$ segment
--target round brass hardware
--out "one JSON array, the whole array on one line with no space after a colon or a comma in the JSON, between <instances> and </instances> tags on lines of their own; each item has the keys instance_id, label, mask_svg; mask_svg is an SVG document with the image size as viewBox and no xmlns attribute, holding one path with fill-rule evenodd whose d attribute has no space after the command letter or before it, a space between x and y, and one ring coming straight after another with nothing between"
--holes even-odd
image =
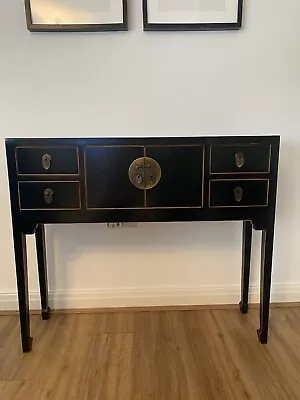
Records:
<instances>
[{"instance_id":1,"label":"round brass hardware","mask_svg":"<svg viewBox=\"0 0 300 400\"><path fill-rule=\"evenodd\" d=\"M244 156L245 155L241 152L235 154L235 159L236 165L238 168L242 168L243 167L245 162Z\"/></svg>"},{"instance_id":2,"label":"round brass hardware","mask_svg":"<svg viewBox=\"0 0 300 400\"><path fill-rule=\"evenodd\" d=\"M147 190L155 187L159 182L161 178L161 169L158 163L154 159L147 157L142 157L133 161L129 168L128 173L129 178L132 184L136 187L142 190Z\"/></svg>"},{"instance_id":3,"label":"round brass hardware","mask_svg":"<svg viewBox=\"0 0 300 400\"><path fill-rule=\"evenodd\" d=\"M51 165L51 156L48 154L44 154L42 157L42 165L45 170L46 170L50 169Z\"/></svg>"},{"instance_id":4,"label":"round brass hardware","mask_svg":"<svg viewBox=\"0 0 300 400\"><path fill-rule=\"evenodd\" d=\"M240 187L236 187L234 190L234 195L236 202L241 202L243 197L243 189Z\"/></svg>"},{"instance_id":5,"label":"round brass hardware","mask_svg":"<svg viewBox=\"0 0 300 400\"><path fill-rule=\"evenodd\" d=\"M53 199L53 195L54 193L52 189L47 188L47 189L44 190L44 200L46 204L51 204Z\"/></svg>"}]
</instances>

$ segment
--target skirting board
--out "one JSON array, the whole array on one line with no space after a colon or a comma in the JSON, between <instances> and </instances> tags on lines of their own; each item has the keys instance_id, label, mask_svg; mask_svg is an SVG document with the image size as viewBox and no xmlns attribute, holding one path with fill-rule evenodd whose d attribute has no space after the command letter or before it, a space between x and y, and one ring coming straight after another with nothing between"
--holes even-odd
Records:
<instances>
[{"instance_id":1,"label":"skirting board","mask_svg":"<svg viewBox=\"0 0 300 400\"><path fill-rule=\"evenodd\" d=\"M128 288L124 289L86 290L76 290L50 291L49 296L50 307L54 309L99 308L130 307L198 305L231 304L238 304L240 300L240 285L228 285L226 286L206 286L193 288L185 287ZM272 287L271 301L276 303L287 302L300 302L300 284L288 284L280 285L274 284ZM17 293L0 293L0 310L4 311L9 310L18 310ZM30 295L30 310L40 309L40 297L38 292L32 292ZM259 300L259 286L253 286L250 290L250 303L257 303Z\"/></svg>"}]
</instances>

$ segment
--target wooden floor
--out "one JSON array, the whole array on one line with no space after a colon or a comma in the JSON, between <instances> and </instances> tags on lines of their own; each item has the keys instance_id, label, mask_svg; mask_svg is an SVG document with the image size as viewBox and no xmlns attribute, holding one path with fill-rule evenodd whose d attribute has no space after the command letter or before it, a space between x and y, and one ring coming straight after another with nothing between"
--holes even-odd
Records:
<instances>
[{"instance_id":1,"label":"wooden floor","mask_svg":"<svg viewBox=\"0 0 300 400\"><path fill-rule=\"evenodd\" d=\"M225 310L126 312L122 313L53 315L51 320L43 321L37 316L32 316L33 349L31 353L23 355L20 350L18 316L0 316L0 400L121 400L146 400L150 399L165 400L234 400L252 399L257 400L287 400L300 399L300 308L272 308L271 313L271 327L269 345L260 345L257 340L258 311L253 309L246 315L240 315L237 310Z\"/></svg>"}]
</instances>

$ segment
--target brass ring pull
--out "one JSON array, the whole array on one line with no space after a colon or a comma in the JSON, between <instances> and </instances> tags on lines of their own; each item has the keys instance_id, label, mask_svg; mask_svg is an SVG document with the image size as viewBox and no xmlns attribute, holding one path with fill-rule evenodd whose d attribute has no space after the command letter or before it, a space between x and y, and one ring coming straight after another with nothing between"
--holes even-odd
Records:
<instances>
[{"instance_id":1,"label":"brass ring pull","mask_svg":"<svg viewBox=\"0 0 300 400\"><path fill-rule=\"evenodd\" d=\"M245 161L244 154L241 152L239 152L235 154L235 161L236 165L238 168L242 168L244 165Z\"/></svg>"},{"instance_id":2,"label":"brass ring pull","mask_svg":"<svg viewBox=\"0 0 300 400\"><path fill-rule=\"evenodd\" d=\"M128 173L129 178L132 184L137 188L143 190L147 190L155 187L159 182L161 178L161 169L159 164L153 159L149 157L142 157L133 161L129 168Z\"/></svg>"},{"instance_id":3,"label":"brass ring pull","mask_svg":"<svg viewBox=\"0 0 300 400\"><path fill-rule=\"evenodd\" d=\"M53 195L54 193L52 189L48 188L44 190L44 199L45 203L49 205L50 204L52 203L53 199Z\"/></svg>"},{"instance_id":4,"label":"brass ring pull","mask_svg":"<svg viewBox=\"0 0 300 400\"><path fill-rule=\"evenodd\" d=\"M243 190L242 188L238 186L238 188L237 186L234 190L234 197L236 201L237 202L241 202L243 197Z\"/></svg>"},{"instance_id":5,"label":"brass ring pull","mask_svg":"<svg viewBox=\"0 0 300 400\"><path fill-rule=\"evenodd\" d=\"M51 156L48 154L44 154L42 157L42 165L45 170L46 170L50 169L51 165Z\"/></svg>"}]
</instances>

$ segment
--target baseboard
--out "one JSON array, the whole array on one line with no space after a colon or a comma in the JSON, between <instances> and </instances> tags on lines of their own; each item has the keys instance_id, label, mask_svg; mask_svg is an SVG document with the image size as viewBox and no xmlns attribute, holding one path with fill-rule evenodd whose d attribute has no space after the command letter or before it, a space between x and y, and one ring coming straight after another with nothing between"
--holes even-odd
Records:
<instances>
[{"instance_id":1,"label":"baseboard","mask_svg":"<svg viewBox=\"0 0 300 400\"><path fill-rule=\"evenodd\" d=\"M171 306L208 305L237 304L240 300L240 285L214 286L212 285L193 288L186 287L132 288L121 289L89 290L75 290L53 291L49 293L50 306L55 309L81 309L88 308L92 309L103 308L128 307ZM276 303L289 302L300 302L300 284L286 284L282 285L274 284L272 288L272 295L271 300ZM18 306L17 297L17 293L0 293L0 310L17 310ZM40 297L38 292L32 292L30 295L30 307L32 310L40 308ZM250 292L250 303L257 303L259 300L259 286L252 286Z\"/></svg>"}]
</instances>

